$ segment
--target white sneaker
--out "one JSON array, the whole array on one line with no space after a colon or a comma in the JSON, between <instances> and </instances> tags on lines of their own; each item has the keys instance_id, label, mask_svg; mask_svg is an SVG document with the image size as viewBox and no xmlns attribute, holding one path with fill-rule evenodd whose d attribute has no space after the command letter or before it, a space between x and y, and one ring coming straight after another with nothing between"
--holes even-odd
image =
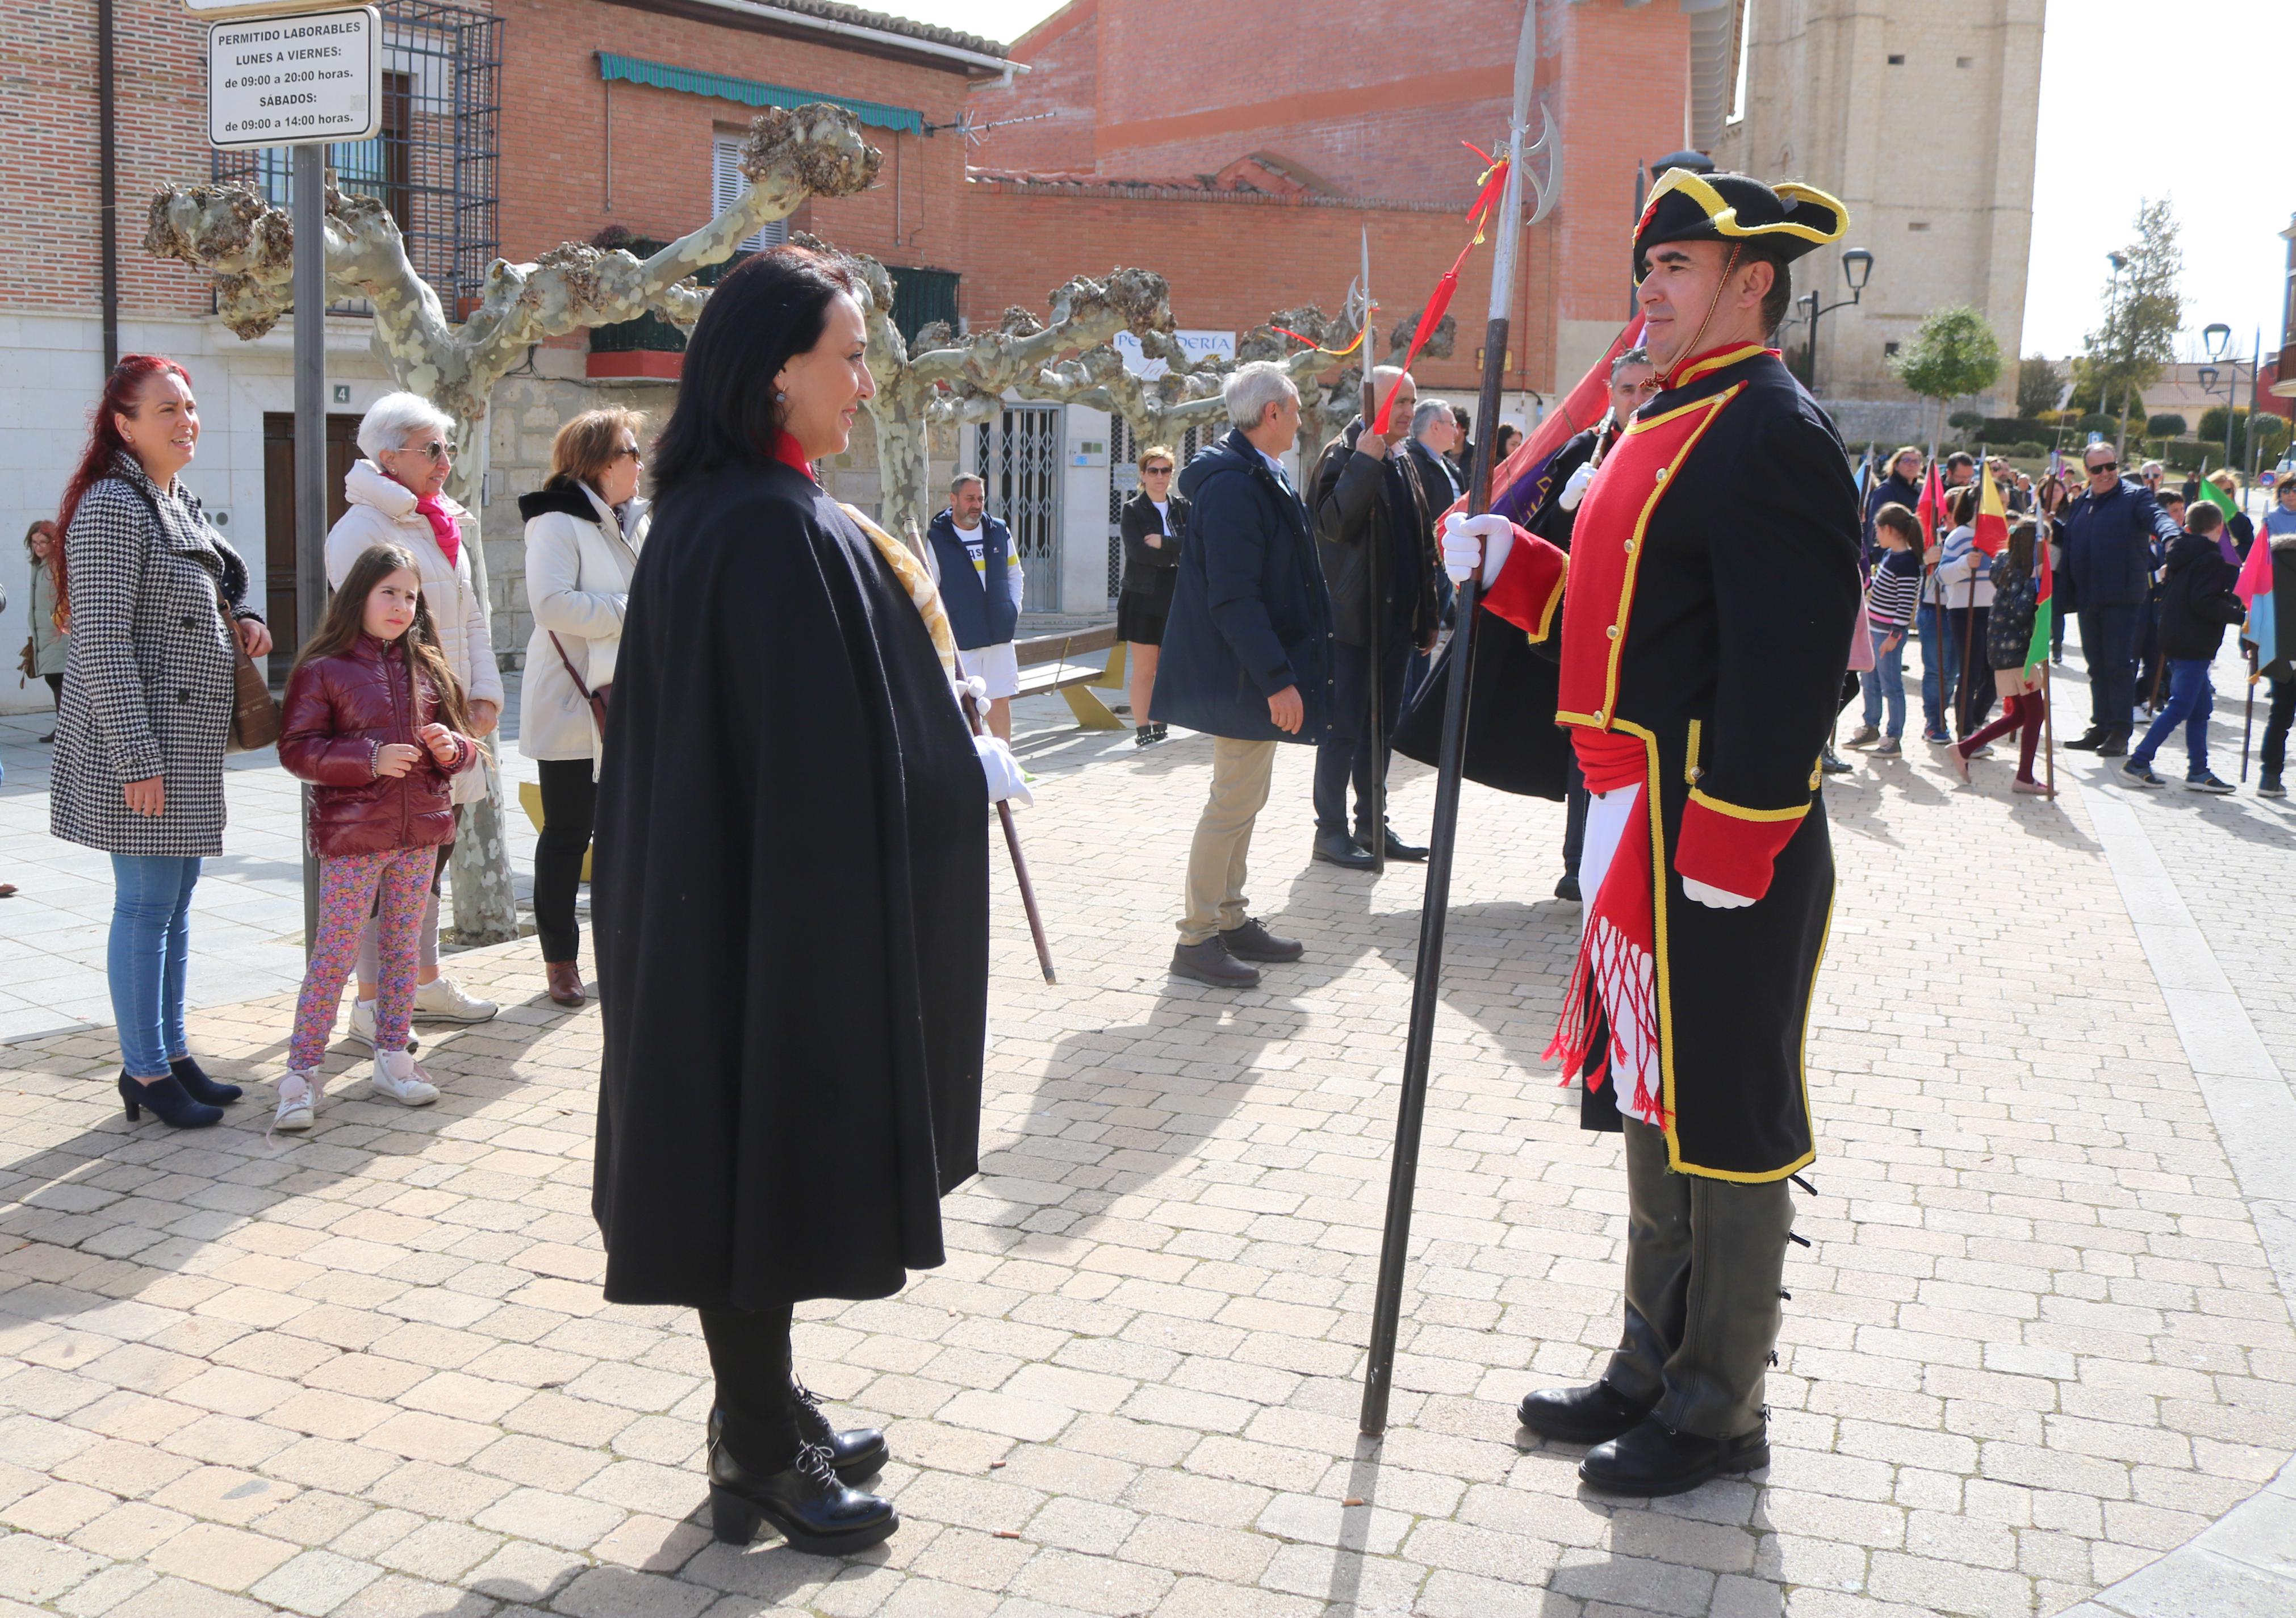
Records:
<instances>
[{"instance_id":1,"label":"white sneaker","mask_svg":"<svg viewBox=\"0 0 2296 1618\"><path fill-rule=\"evenodd\" d=\"M443 974L428 984L419 985L414 1000L414 1017L424 1021L465 1023L480 1023L496 1017L499 1008L496 1003L472 997L461 990L453 981Z\"/></svg>"},{"instance_id":2,"label":"white sneaker","mask_svg":"<svg viewBox=\"0 0 2296 1618\"><path fill-rule=\"evenodd\" d=\"M439 1092L411 1055L403 1051L376 1053L372 1081L374 1092L410 1106L428 1105L437 1101Z\"/></svg>"},{"instance_id":3,"label":"white sneaker","mask_svg":"<svg viewBox=\"0 0 2296 1618\"><path fill-rule=\"evenodd\" d=\"M344 1037L350 1041L372 1050L375 1044L376 1001L369 999L355 999Z\"/></svg>"},{"instance_id":4,"label":"white sneaker","mask_svg":"<svg viewBox=\"0 0 2296 1618\"><path fill-rule=\"evenodd\" d=\"M291 1069L279 1082L277 1088L277 1105L272 1129L275 1131L303 1131L311 1128L323 1081L318 1074Z\"/></svg>"}]
</instances>

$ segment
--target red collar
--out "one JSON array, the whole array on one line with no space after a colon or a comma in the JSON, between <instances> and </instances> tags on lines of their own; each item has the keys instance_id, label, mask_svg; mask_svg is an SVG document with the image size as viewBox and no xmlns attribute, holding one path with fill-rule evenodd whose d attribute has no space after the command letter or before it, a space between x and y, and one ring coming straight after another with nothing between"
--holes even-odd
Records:
<instances>
[{"instance_id":1,"label":"red collar","mask_svg":"<svg viewBox=\"0 0 2296 1618\"><path fill-rule=\"evenodd\" d=\"M786 430L775 429L771 450L775 458L801 472L812 480L818 481L812 466L808 461L796 439Z\"/></svg>"}]
</instances>

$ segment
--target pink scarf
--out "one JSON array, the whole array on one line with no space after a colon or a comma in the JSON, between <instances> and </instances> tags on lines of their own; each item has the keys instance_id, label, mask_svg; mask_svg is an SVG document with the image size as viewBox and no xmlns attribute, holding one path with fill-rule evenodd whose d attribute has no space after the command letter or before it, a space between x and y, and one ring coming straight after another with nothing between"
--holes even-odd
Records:
<instances>
[{"instance_id":1,"label":"pink scarf","mask_svg":"<svg viewBox=\"0 0 2296 1618\"><path fill-rule=\"evenodd\" d=\"M460 536L458 527L436 495L425 495L417 498L415 509L425 517L432 530L438 545L450 567L456 565L459 552Z\"/></svg>"}]
</instances>

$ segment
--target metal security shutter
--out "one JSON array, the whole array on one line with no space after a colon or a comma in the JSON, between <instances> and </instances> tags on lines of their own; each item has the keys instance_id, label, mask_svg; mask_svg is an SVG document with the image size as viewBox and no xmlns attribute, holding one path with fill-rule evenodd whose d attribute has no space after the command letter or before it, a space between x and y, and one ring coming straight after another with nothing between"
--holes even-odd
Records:
<instances>
[{"instance_id":1,"label":"metal security shutter","mask_svg":"<svg viewBox=\"0 0 2296 1618\"><path fill-rule=\"evenodd\" d=\"M1063 469L1061 455L1062 407L1048 405L1023 405L1005 407L997 422L979 423L976 442L977 464L984 480L988 512L1007 523L1024 569L1026 609L1036 612L1058 611L1061 606L1060 518Z\"/></svg>"},{"instance_id":2,"label":"metal security shutter","mask_svg":"<svg viewBox=\"0 0 2296 1618\"><path fill-rule=\"evenodd\" d=\"M713 140L713 218L725 213L737 202L747 186L738 165L742 144L740 137L719 136ZM739 251L752 251L786 243L789 234L787 219L775 221L739 244Z\"/></svg>"}]
</instances>

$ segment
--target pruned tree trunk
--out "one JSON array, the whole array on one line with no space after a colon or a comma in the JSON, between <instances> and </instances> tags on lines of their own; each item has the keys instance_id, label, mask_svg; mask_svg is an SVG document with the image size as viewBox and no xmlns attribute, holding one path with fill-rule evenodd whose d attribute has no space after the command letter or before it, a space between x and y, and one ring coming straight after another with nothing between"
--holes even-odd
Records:
<instances>
[{"instance_id":1,"label":"pruned tree trunk","mask_svg":"<svg viewBox=\"0 0 2296 1618\"><path fill-rule=\"evenodd\" d=\"M709 294L691 279L696 271L726 259L762 226L787 217L809 197L849 195L873 184L882 160L848 110L816 103L792 110L767 109L753 122L739 163L749 187L727 211L642 261L628 251L565 242L526 265L497 259L489 267L478 307L462 322L450 321L438 292L414 271L398 226L379 199L328 190L326 251L329 296L365 300L373 312L373 348L400 388L425 398L452 418L455 470L448 491L474 511L481 505L491 389L540 340L656 312L691 326ZM223 323L244 340L263 336L292 308L293 234L291 215L241 185L166 188L152 198L144 250L211 272ZM466 810L452 863L455 931L463 943L503 941L519 936L517 907L503 819L500 776L489 767L488 796ZM482 544L471 546L474 586L484 597L488 587Z\"/></svg>"}]
</instances>

